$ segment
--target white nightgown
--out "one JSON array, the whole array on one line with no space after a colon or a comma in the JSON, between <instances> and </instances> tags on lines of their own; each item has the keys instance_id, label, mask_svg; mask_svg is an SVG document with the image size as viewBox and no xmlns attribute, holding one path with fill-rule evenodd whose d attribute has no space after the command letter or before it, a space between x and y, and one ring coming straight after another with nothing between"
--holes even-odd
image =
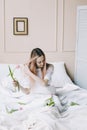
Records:
<instances>
[{"instance_id":1,"label":"white nightgown","mask_svg":"<svg viewBox=\"0 0 87 130\"><path fill-rule=\"evenodd\" d=\"M48 93L53 94L54 91L52 86L50 85L52 76L54 69L53 65L50 65L46 72L44 79L44 80L47 79L48 81L48 82L47 86L42 86L37 82L36 81L35 88L34 87L33 92L38 93L36 92L41 93L47 94ZM39 67L37 70L37 76L42 79L42 75L41 70ZM54 89L55 89L55 88L54 87Z\"/></svg>"},{"instance_id":2,"label":"white nightgown","mask_svg":"<svg viewBox=\"0 0 87 130\"><path fill-rule=\"evenodd\" d=\"M24 68L27 66L22 66L22 75L23 75L20 81L20 84L25 88L30 88L30 85L29 76L24 73ZM52 76L54 69L53 65L50 65L47 70L46 73L45 78L44 76L44 80L47 79L48 81L48 85L47 83L46 89L50 89L52 87L50 85ZM42 79L42 75L41 70L39 67L36 71L37 71L37 76ZM38 87L43 87L37 82L36 82L35 86L39 86L35 88L35 92ZM31 88L32 90L32 85ZM27 71L28 71L28 70L27 69ZM52 91L53 91L53 90L52 89Z\"/></svg>"}]
</instances>

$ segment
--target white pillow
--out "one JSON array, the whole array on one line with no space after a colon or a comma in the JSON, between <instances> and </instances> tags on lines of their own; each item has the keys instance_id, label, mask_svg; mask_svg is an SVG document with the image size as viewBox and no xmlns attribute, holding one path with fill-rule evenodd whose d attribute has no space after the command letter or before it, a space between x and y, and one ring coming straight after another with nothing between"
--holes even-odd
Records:
<instances>
[{"instance_id":1,"label":"white pillow","mask_svg":"<svg viewBox=\"0 0 87 130\"><path fill-rule=\"evenodd\" d=\"M24 87L28 87L29 86L29 82L28 77L26 77L22 74L21 69L21 65L23 64L0 64L0 81L4 88L5 87L13 90L14 88L13 84L13 80L12 79L10 75L9 77L9 68L8 67L9 65L13 73L14 70L14 77L17 81L18 80L19 83Z\"/></svg>"},{"instance_id":2,"label":"white pillow","mask_svg":"<svg viewBox=\"0 0 87 130\"><path fill-rule=\"evenodd\" d=\"M64 64L64 62L54 62L52 63L54 66L54 71L52 76L51 85L55 87L63 87L65 84L70 83L72 84L73 83L70 78L66 72Z\"/></svg>"},{"instance_id":3,"label":"white pillow","mask_svg":"<svg viewBox=\"0 0 87 130\"><path fill-rule=\"evenodd\" d=\"M11 83L12 80L11 80L10 76L8 76L9 73L8 64L0 64L0 82L3 87L10 88L13 90L13 87Z\"/></svg>"},{"instance_id":4,"label":"white pillow","mask_svg":"<svg viewBox=\"0 0 87 130\"><path fill-rule=\"evenodd\" d=\"M53 72L51 85L55 87L62 87L67 83L73 83L70 78L67 74L65 69L64 62L52 62L52 63L54 66L54 72ZM10 85L12 89L12 81L11 77L8 77L9 72L8 65L10 65L11 69L14 70L14 68L18 65L16 64L0 64L0 78L3 84L4 85L10 87ZM23 76L20 70L21 69L17 69L14 71L14 75L19 82L23 87L29 87L29 82L28 77ZM22 65L21 63L20 65Z\"/></svg>"}]
</instances>

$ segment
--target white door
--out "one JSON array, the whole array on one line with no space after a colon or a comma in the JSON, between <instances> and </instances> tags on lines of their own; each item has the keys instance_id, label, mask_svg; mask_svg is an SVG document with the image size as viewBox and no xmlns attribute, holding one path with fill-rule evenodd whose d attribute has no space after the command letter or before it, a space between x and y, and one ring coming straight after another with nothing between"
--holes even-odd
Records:
<instances>
[{"instance_id":1,"label":"white door","mask_svg":"<svg viewBox=\"0 0 87 130\"><path fill-rule=\"evenodd\" d=\"M86 88L87 90L87 6L79 6L77 9L77 39L76 54L76 59L75 74L75 80L76 84L77 84L83 88Z\"/></svg>"}]
</instances>

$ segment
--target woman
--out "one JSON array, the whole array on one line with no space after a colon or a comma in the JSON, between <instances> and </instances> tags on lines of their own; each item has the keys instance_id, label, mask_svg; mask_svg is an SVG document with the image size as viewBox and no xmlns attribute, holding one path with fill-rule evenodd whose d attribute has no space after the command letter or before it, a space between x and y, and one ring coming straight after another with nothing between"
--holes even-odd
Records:
<instances>
[{"instance_id":1,"label":"woman","mask_svg":"<svg viewBox=\"0 0 87 130\"><path fill-rule=\"evenodd\" d=\"M45 86L51 85L50 84L51 78L54 68L55 67L51 64L46 63L46 58L44 53L40 48L37 48L33 49L31 53L29 62L28 63L24 65L24 70L25 74L29 76L30 85L29 88L24 88L21 86L19 86L23 92L26 92L24 93L29 94L31 89L35 87L36 83L37 84L44 87ZM16 86L19 84L15 81L14 84Z\"/></svg>"},{"instance_id":2,"label":"woman","mask_svg":"<svg viewBox=\"0 0 87 130\"><path fill-rule=\"evenodd\" d=\"M49 97L52 97L54 101L56 106L58 106L58 108L60 112L64 111L65 108L63 108L58 97L56 96L55 95L55 88L53 87L51 87L51 77L54 70L54 66L51 64L46 63L46 58L44 53L40 48L37 48L33 49L31 53L29 62L28 63L24 65L24 69L23 70L25 74L29 77L30 84L29 88L24 88L23 86L19 85L20 89L25 93L27 94L31 93L32 96L32 93L34 97L36 95L34 95L35 93L38 94L40 93L41 95L45 95L43 94L50 96L48 95L52 95ZM14 82L14 85L16 86L19 84L16 82Z\"/></svg>"}]
</instances>

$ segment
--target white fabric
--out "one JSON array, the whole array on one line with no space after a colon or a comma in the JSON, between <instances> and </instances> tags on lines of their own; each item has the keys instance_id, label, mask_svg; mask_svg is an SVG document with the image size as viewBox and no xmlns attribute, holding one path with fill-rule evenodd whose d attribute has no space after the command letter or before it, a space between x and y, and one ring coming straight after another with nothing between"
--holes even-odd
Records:
<instances>
[{"instance_id":1,"label":"white fabric","mask_svg":"<svg viewBox=\"0 0 87 130\"><path fill-rule=\"evenodd\" d=\"M87 90L82 89L77 86L73 84L72 84L71 80L69 80L66 78L65 77L67 77L64 69L64 63L59 63L61 64L57 66L61 69L58 70L58 68L53 71L56 71L56 74L54 73L56 77L54 77L55 82L52 84L56 87L56 95L58 94L59 95L59 99L57 96L53 95L50 92L47 88L42 88L42 86L38 86L38 84L34 90L32 90L32 93L28 95L23 95L19 92L20 93L15 93L9 90L11 89L8 89L12 87L10 83L9 82L9 87L4 87L6 83L6 82L0 85L0 130L87 130ZM55 106L51 107L50 106L46 106L46 100L50 98L51 97L53 97L53 101L55 102ZM57 79L57 77L58 75L58 78L61 71L60 85L58 84L60 79ZM72 106L71 103L74 102L78 105L76 105ZM6 72L2 69L0 66L0 71ZM17 110L14 112L12 112L12 110ZM58 88L60 86L64 86L60 88ZM64 73L65 75L65 76L63 80ZM61 106L62 103L63 104L62 107ZM8 73L7 71L6 76ZM56 84L55 86L54 84L55 84L56 81ZM58 83L57 81L56 80L58 80ZM61 104L60 103L61 100ZM68 110L67 108L68 106Z\"/></svg>"},{"instance_id":2,"label":"white fabric","mask_svg":"<svg viewBox=\"0 0 87 130\"><path fill-rule=\"evenodd\" d=\"M77 90L81 88L80 87L74 84L67 83L67 85L66 83L63 87L59 88L56 88L56 94L60 94L58 95L62 94L67 93L73 90Z\"/></svg>"},{"instance_id":3,"label":"white fabric","mask_svg":"<svg viewBox=\"0 0 87 130\"><path fill-rule=\"evenodd\" d=\"M54 66L52 65L50 65L49 68L48 68L45 76L44 79L47 79L49 81L49 85L50 84L53 72L54 72Z\"/></svg>"},{"instance_id":4,"label":"white fabric","mask_svg":"<svg viewBox=\"0 0 87 130\"><path fill-rule=\"evenodd\" d=\"M48 82L48 85L50 85L51 81L52 73L53 75L54 67L51 65L50 65L46 72L44 79L46 80L47 78ZM42 78L42 76L41 69L37 69L37 76L41 78Z\"/></svg>"},{"instance_id":5,"label":"white fabric","mask_svg":"<svg viewBox=\"0 0 87 130\"><path fill-rule=\"evenodd\" d=\"M53 62L54 68L54 72L52 76L51 86L58 87L62 87L66 84L69 83L73 83L70 78L66 72L64 64L64 62L59 62L57 63L56 61L54 64Z\"/></svg>"},{"instance_id":6,"label":"white fabric","mask_svg":"<svg viewBox=\"0 0 87 130\"><path fill-rule=\"evenodd\" d=\"M40 130L86 130L87 128L87 90L82 89L75 85L75 86L72 84L66 84L68 85L64 86L62 96L60 94L60 99L64 98L66 95L66 97L68 101L68 107L67 111L63 112L64 113L59 113L57 106L59 107L59 104L57 104L54 107L44 106L46 99L50 98L51 95L49 94L42 94L38 93L34 94L33 93L29 95L25 95L19 98L13 98L10 93L7 93L7 96L6 94L1 85L0 88L0 126L0 130ZM6 108L8 108L9 111L13 108L18 110L16 111L11 114L7 113ZM71 106L70 104L71 102L75 102L79 104L80 105ZM57 97L54 96L55 103L58 103ZM25 105L22 105L18 103L25 103ZM43 88L42 91L43 93ZM71 90L70 88L71 86Z\"/></svg>"}]
</instances>

